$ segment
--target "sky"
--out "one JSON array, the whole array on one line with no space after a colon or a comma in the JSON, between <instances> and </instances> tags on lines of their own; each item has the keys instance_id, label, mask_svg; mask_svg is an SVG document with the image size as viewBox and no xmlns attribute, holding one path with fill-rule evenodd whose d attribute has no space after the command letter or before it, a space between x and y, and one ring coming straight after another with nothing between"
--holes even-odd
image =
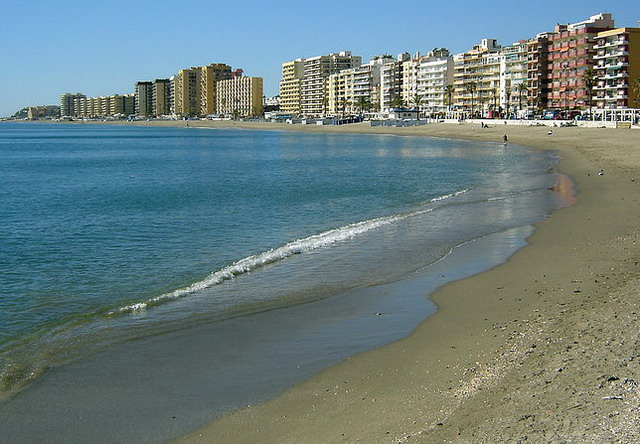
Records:
<instances>
[{"instance_id":1,"label":"sky","mask_svg":"<svg viewBox=\"0 0 640 444\"><path fill-rule=\"evenodd\" d=\"M60 94L81 92L89 97L133 92L136 81L167 78L185 68L213 63L224 63L244 70L246 76L264 77L264 94L269 97L277 94L282 62L347 50L362 57L364 62L379 54L424 53L436 47L446 47L454 54L466 51L485 38L495 38L503 45L533 37L540 32L551 31L557 23L575 23L602 12L612 13L618 27L639 27L640 0L518 1L494 0L490 2L462 0L451 1L405 0L397 2L386 0L325 0L317 2L298 0L251 1L243 0L210 1L200 0L107 0L40 0L22 1L0 0L0 116L8 116L27 106L59 104Z\"/></svg>"}]
</instances>

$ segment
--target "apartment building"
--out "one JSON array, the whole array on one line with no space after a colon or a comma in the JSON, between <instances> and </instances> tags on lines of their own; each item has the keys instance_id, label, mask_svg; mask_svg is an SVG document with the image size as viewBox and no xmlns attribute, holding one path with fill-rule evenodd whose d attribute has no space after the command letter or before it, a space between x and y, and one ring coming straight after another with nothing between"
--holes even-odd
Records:
<instances>
[{"instance_id":1,"label":"apartment building","mask_svg":"<svg viewBox=\"0 0 640 444\"><path fill-rule=\"evenodd\" d=\"M108 113L103 115L110 116L128 116L133 115L136 111L136 99L135 94L128 94L120 95L116 94L108 97Z\"/></svg>"},{"instance_id":2,"label":"apartment building","mask_svg":"<svg viewBox=\"0 0 640 444\"><path fill-rule=\"evenodd\" d=\"M60 102L60 108L61 116L68 116L70 117L77 116L76 100L83 98L86 99L86 95L79 93L71 94L73 93L66 93L61 95Z\"/></svg>"},{"instance_id":3,"label":"apartment building","mask_svg":"<svg viewBox=\"0 0 640 444\"><path fill-rule=\"evenodd\" d=\"M304 63L304 59L297 59L282 64L282 78L279 85L279 90L280 100L279 104L281 112L291 113L291 115L300 115L301 93L301 84L303 77Z\"/></svg>"},{"instance_id":4,"label":"apartment building","mask_svg":"<svg viewBox=\"0 0 640 444\"><path fill-rule=\"evenodd\" d=\"M401 106L402 102L403 78L403 63L411 59L409 53L403 53L398 55L396 60L392 59L381 66L380 95L380 110L383 112L389 112L393 107Z\"/></svg>"},{"instance_id":5,"label":"apartment building","mask_svg":"<svg viewBox=\"0 0 640 444\"><path fill-rule=\"evenodd\" d=\"M352 55L350 51L343 51L339 53L319 56L303 59L303 75L301 80L300 93L300 114L305 116L314 117L325 115L328 111L328 83L330 75L346 69L357 67L361 66L361 57Z\"/></svg>"},{"instance_id":6,"label":"apartment building","mask_svg":"<svg viewBox=\"0 0 640 444\"><path fill-rule=\"evenodd\" d=\"M75 94L73 98L73 104L69 104L69 98L65 96L64 100L73 110L72 114L64 114L73 117L88 118L92 118L116 116L127 116L132 115L137 111L135 106L136 100L135 94L130 94L94 97L87 97L82 94Z\"/></svg>"},{"instance_id":7,"label":"apartment building","mask_svg":"<svg viewBox=\"0 0 640 444\"><path fill-rule=\"evenodd\" d=\"M237 76L233 78L218 81L216 95L217 101L216 105L218 113L235 117L253 117L261 115L263 111L263 79L259 77L249 77Z\"/></svg>"},{"instance_id":8,"label":"apartment building","mask_svg":"<svg viewBox=\"0 0 640 444\"><path fill-rule=\"evenodd\" d=\"M186 117L198 116L202 114L201 109L201 78L202 70L196 66L191 68L180 70L174 78L173 84L174 92L174 113L179 116Z\"/></svg>"},{"instance_id":9,"label":"apartment building","mask_svg":"<svg viewBox=\"0 0 640 444\"><path fill-rule=\"evenodd\" d=\"M640 108L640 28L619 28L597 33L594 48L597 52L594 57L595 63L596 84L594 94L595 105L599 108Z\"/></svg>"},{"instance_id":10,"label":"apartment building","mask_svg":"<svg viewBox=\"0 0 640 444\"><path fill-rule=\"evenodd\" d=\"M548 41L549 36L548 33L540 33L534 38L527 40L527 77L528 99L531 107L539 112L546 108L548 104L549 86Z\"/></svg>"},{"instance_id":11,"label":"apartment building","mask_svg":"<svg viewBox=\"0 0 640 444\"><path fill-rule=\"evenodd\" d=\"M391 56L383 55L372 58L370 62L359 67L345 69L337 73L330 75L328 85L328 112L335 115L356 114L372 110L380 110L380 88L382 67L387 63L394 60Z\"/></svg>"},{"instance_id":12,"label":"apartment building","mask_svg":"<svg viewBox=\"0 0 640 444\"><path fill-rule=\"evenodd\" d=\"M162 116L171 114L171 99L172 101L171 83L170 79L156 79L152 85L153 116Z\"/></svg>"},{"instance_id":13,"label":"apartment building","mask_svg":"<svg viewBox=\"0 0 640 444\"><path fill-rule=\"evenodd\" d=\"M141 116L154 116L153 105L153 83L149 81L138 81L135 86L135 111L136 115Z\"/></svg>"},{"instance_id":14,"label":"apartment building","mask_svg":"<svg viewBox=\"0 0 640 444\"><path fill-rule=\"evenodd\" d=\"M480 113L490 104L494 104L499 96L501 102L506 103L506 91L501 95L501 73L504 69L503 58L500 53L501 48L496 39L484 39L467 52L453 55L454 71L453 81L454 89L453 99L455 107L468 113Z\"/></svg>"},{"instance_id":15,"label":"apartment building","mask_svg":"<svg viewBox=\"0 0 640 444\"><path fill-rule=\"evenodd\" d=\"M421 54L418 52L409 58L405 58L402 62L401 74L402 78L401 83L401 99L405 106L411 107L415 107L415 102L418 95L418 78L420 69L420 65L422 58Z\"/></svg>"},{"instance_id":16,"label":"apartment building","mask_svg":"<svg viewBox=\"0 0 640 444\"><path fill-rule=\"evenodd\" d=\"M432 51L420 60L417 84L417 94L420 98L420 108L425 111L432 113L445 112L447 109L446 86L453 83L453 57L450 56L448 50L441 48Z\"/></svg>"},{"instance_id":17,"label":"apartment building","mask_svg":"<svg viewBox=\"0 0 640 444\"><path fill-rule=\"evenodd\" d=\"M527 107L529 102L528 91L528 41L520 41L511 45L501 48L500 53L501 58L500 81L500 90L501 104L508 114L521 115ZM488 92L492 95L486 99L492 100L493 89Z\"/></svg>"},{"instance_id":18,"label":"apartment building","mask_svg":"<svg viewBox=\"0 0 640 444\"><path fill-rule=\"evenodd\" d=\"M576 23L563 25L556 25L554 32L549 34L548 47L549 79L550 78L548 101L548 108L567 110L584 110L589 108L588 100L589 94L585 85L584 74L588 69L593 69L596 55L595 42L597 34L614 28L614 21L610 13L591 16L588 20Z\"/></svg>"},{"instance_id":19,"label":"apartment building","mask_svg":"<svg viewBox=\"0 0 640 444\"><path fill-rule=\"evenodd\" d=\"M230 66L222 63L216 63L201 67L200 83L200 115L208 115L218 113L216 106L217 101L216 97L217 85L218 81L230 79L235 75L233 74Z\"/></svg>"}]
</instances>

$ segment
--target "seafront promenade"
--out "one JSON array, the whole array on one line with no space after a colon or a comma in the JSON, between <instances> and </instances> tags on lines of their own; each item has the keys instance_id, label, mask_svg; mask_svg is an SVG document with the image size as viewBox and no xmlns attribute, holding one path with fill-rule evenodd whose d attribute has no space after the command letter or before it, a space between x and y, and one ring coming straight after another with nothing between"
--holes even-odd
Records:
<instances>
[{"instance_id":1,"label":"seafront promenade","mask_svg":"<svg viewBox=\"0 0 640 444\"><path fill-rule=\"evenodd\" d=\"M547 128L520 126L480 128L474 125L435 124L409 128L372 128L364 124L335 127L230 123L233 127L375 133L454 138L500 142L506 132L509 142L556 152L562 159L558 168L575 182L557 184L560 190L575 186L578 201L539 224L528 245L506 263L489 272L447 285L432 297L440 309L409 337L389 346L354 357L293 388L275 400L231 414L184 438L184 442L503 442L511 440L605 442L629 442L637 440L640 427L637 384L639 380L637 321L640 285L637 215L640 209L640 131L633 129L556 128L551 136ZM224 127L205 122L205 126Z\"/></svg>"}]
</instances>

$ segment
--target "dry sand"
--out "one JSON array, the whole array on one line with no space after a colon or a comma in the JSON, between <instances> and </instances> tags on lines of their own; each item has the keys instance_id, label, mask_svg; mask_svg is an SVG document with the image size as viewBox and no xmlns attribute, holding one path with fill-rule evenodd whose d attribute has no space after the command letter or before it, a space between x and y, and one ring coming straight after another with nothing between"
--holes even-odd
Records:
<instances>
[{"instance_id":1,"label":"dry sand","mask_svg":"<svg viewBox=\"0 0 640 444\"><path fill-rule=\"evenodd\" d=\"M640 345L638 334L640 283L638 224L640 189L640 130L558 128L548 137L548 128L505 125L482 129L478 125L432 124L416 128L370 128L366 124L332 127L230 123L226 126L316 131L386 133L500 141L506 132L510 142L541 149L553 149L563 158L558 168L573 178L579 193L577 204L559 211L539 225L529 244L505 264L490 271L446 286L431 297L439 307L438 313L423 323L411 336L386 347L358 355L293 388L271 402L233 413L184 438L183 442L248 443L318 443L351 442L376 443L419 442L640 442ZM226 124L206 123L212 127Z\"/></svg>"}]
</instances>

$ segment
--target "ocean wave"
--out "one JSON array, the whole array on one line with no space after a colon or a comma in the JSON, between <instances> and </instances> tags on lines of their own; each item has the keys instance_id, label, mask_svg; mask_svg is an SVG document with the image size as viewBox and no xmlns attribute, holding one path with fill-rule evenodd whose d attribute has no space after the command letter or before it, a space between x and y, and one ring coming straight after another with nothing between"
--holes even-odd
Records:
<instances>
[{"instance_id":1,"label":"ocean wave","mask_svg":"<svg viewBox=\"0 0 640 444\"><path fill-rule=\"evenodd\" d=\"M204 279L189 286L160 295L143 302L133 303L109 312L109 316L121 314L135 314L144 312L148 308L162 304L214 286L267 265L278 262L294 255L300 254L341 242L345 241L383 226L418 215L433 211L433 207L402 214L381 217L354 223L290 242L280 247L246 257L230 265L212 273ZM466 193L468 189L430 199L431 203L443 201Z\"/></svg>"},{"instance_id":2,"label":"ocean wave","mask_svg":"<svg viewBox=\"0 0 640 444\"><path fill-rule=\"evenodd\" d=\"M458 196L466 193L470 190L469 189L466 189L459 191L449 194L433 198L430 202L434 203L440 201L441 201Z\"/></svg>"}]
</instances>

